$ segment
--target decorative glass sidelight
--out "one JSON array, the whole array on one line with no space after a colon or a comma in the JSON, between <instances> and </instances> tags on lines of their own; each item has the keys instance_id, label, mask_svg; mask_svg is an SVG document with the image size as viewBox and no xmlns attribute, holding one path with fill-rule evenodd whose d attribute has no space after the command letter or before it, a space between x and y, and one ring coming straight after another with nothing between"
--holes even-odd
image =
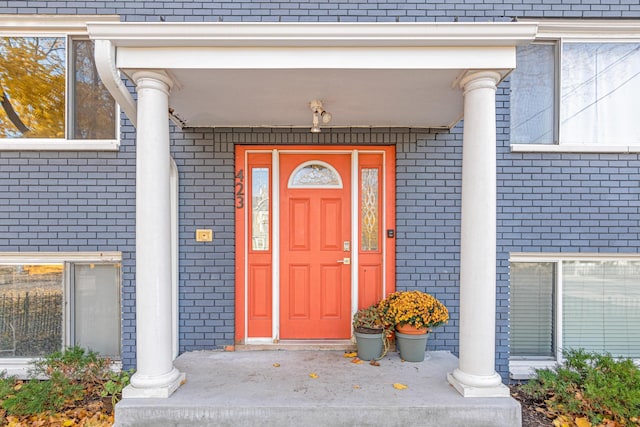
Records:
<instances>
[{"instance_id":1,"label":"decorative glass sidelight","mask_svg":"<svg viewBox=\"0 0 640 427\"><path fill-rule=\"evenodd\" d=\"M252 168L251 174L252 188L252 250L257 251L265 251L269 250L269 232L270 228L269 223L269 168Z\"/></svg>"},{"instance_id":2,"label":"decorative glass sidelight","mask_svg":"<svg viewBox=\"0 0 640 427\"><path fill-rule=\"evenodd\" d=\"M378 228L379 221L378 198L378 168L363 168L361 172L361 243L363 251L377 251L379 247L379 235Z\"/></svg>"}]
</instances>

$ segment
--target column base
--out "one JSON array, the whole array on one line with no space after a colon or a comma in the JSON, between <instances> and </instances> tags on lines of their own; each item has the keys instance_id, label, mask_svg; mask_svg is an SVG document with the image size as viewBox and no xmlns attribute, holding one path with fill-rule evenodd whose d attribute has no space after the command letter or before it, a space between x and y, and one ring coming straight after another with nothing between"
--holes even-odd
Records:
<instances>
[{"instance_id":1,"label":"column base","mask_svg":"<svg viewBox=\"0 0 640 427\"><path fill-rule=\"evenodd\" d=\"M459 377L476 377L469 374L465 374L457 369L452 373L448 373L447 376L448 382L464 397L510 397L510 391L508 387L501 382L501 377L496 373L495 375L488 377L477 377L477 381L470 381L476 383L473 385L460 381Z\"/></svg>"},{"instance_id":2,"label":"column base","mask_svg":"<svg viewBox=\"0 0 640 427\"><path fill-rule=\"evenodd\" d=\"M135 387L130 384L123 389L122 394L123 399L136 398L167 398L181 386L186 381L186 377L185 373L179 373L176 379L172 380L169 384L159 386L140 388L142 387Z\"/></svg>"}]
</instances>

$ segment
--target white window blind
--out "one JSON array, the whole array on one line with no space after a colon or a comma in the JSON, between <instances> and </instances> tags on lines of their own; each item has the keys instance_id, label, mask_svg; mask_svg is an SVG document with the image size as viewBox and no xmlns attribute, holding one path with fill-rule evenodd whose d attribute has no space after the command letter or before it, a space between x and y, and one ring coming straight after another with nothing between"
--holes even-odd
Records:
<instances>
[{"instance_id":1,"label":"white window blind","mask_svg":"<svg viewBox=\"0 0 640 427\"><path fill-rule=\"evenodd\" d=\"M72 286L74 303L73 318L73 329L74 335L72 339L73 344L89 349L105 356L118 357L120 353L120 271L119 264L92 264L74 264L74 270Z\"/></svg>"},{"instance_id":2,"label":"white window blind","mask_svg":"<svg viewBox=\"0 0 640 427\"><path fill-rule=\"evenodd\" d=\"M588 351L601 352L608 352L615 356L636 358L640 358L640 261L563 261L563 348L583 348Z\"/></svg>"},{"instance_id":3,"label":"white window blind","mask_svg":"<svg viewBox=\"0 0 640 427\"><path fill-rule=\"evenodd\" d=\"M553 302L554 286L554 263L546 262L524 262L520 263L511 263L511 349L511 356L544 357L554 358L553 334L554 324Z\"/></svg>"}]
</instances>

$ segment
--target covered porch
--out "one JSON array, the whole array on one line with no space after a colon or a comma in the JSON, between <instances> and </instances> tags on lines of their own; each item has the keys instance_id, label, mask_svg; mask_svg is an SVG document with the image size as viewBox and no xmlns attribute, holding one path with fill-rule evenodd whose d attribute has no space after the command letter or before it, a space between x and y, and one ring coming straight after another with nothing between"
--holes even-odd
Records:
<instances>
[{"instance_id":1,"label":"covered porch","mask_svg":"<svg viewBox=\"0 0 640 427\"><path fill-rule=\"evenodd\" d=\"M180 127L310 127L316 132L324 126L357 127L451 128L464 116L460 237L460 281L459 360L448 356L449 362L433 372L438 378L433 384L425 378L421 387L451 391L450 384L464 397L506 397L510 394L495 369L496 260L496 87L515 66L515 46L532 41L536 31L535 24L509 23L369 24L243 24L89 23L89 34L96 43L96 62L103 81L136 128L136 373L124 394L123 409L130 403L142 405L140 398L167 398L180 387L187 372L187 384L202 374L181 362L192 357L188 354L173 362L171 309L175 303L172 292L170 206L170 143L169 118ZM136 101L121 78L124 73L136 87ZM329 123L319 119L324 109L333 115ZM215 377L225 369L217 363L210 368ZM241 359L242 352L223 356ZM314 109L317 99L323 102L321 110ZM278 389L265 381L265 387L273 391ZM426 406L434 400L424 399Z\"/></svg>"},{"instance_id":2,"label":"covered porch","mask_svg":"<svg viewBox=\"0 0 640 427\"><path fill-rule=\"evenodd\" d=\"M367 361L356 365L339 350L296 350L284 351L266 350L262 351L210 352L206 351L186 353L178 357L175 362L176 368L187 374L187 382L168 399L125 399L116 407L116 426L234 426L238 425L285 426L406 426L410 425L431 426L475 426L508 427L521 425L520 405L512 398L488 398L466 399L447 383L445 376L457 367L458 360L448 352L428 352L425 362L413 363L401 361L397 353L392 352L379 362L381 366L371 366ZM401 390L392 387L395 383L408 386Z\"/></svg>"}]
</instances>

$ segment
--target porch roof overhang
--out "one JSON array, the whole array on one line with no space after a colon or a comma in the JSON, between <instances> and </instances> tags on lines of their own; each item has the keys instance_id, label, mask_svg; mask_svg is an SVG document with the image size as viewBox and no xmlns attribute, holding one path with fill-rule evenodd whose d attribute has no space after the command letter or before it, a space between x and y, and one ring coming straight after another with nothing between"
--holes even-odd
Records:
<instances>
[{"instance_id":1,"label":"porch roof overhang","mask_svg":"<svg viewBox=\"0 0 640 427\"><path fill-rule=\"evenodd\" d=\"M532 42L538 27L533 23L142 23L116 23L97 22L88 24L89 35L96 43L96 61L102 80L132 121L136 123L136 105L120 74L130 76L138 70L162 71L174 82L169 101L171 117L183 127L310 127L312 118L309 102L320 99L333 117L329 127L398 127L451 128L461 119L463 111L463 95L458 83L469 72L491 70L505 76L516 67L515 46Z\"/></svg>"}]
</instances>

